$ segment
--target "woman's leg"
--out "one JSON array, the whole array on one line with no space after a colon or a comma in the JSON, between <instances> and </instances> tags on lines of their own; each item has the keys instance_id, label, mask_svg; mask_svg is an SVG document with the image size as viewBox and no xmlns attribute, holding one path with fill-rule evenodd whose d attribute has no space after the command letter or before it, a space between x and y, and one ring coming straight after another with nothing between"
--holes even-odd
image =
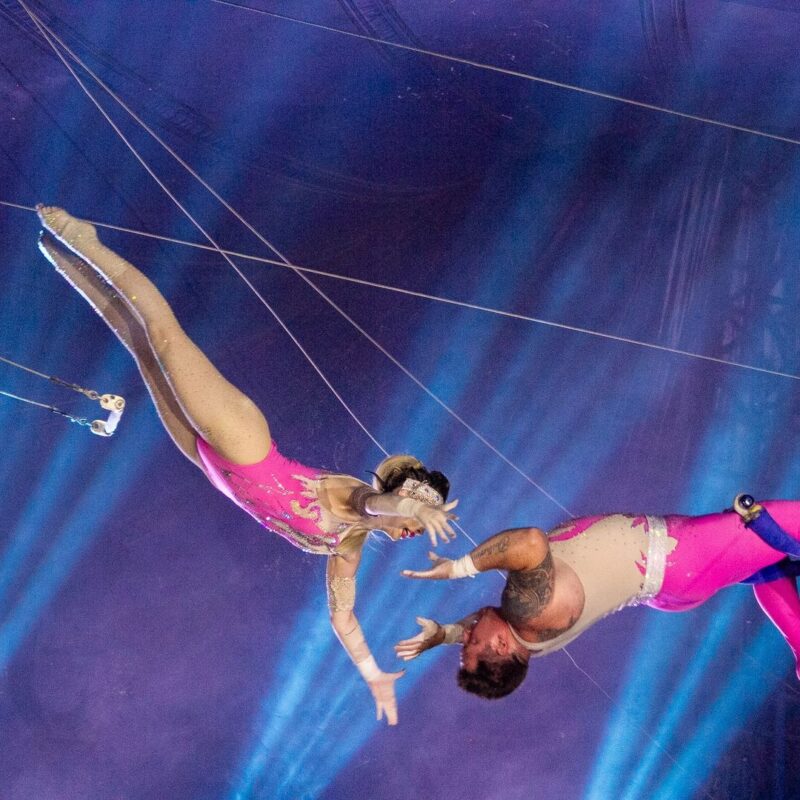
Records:
<instances>
[{"instance_id":1,"label":"woman's leg","mask_svg":"<svg viewBox=\"0 0 800 800\"><path fill-rule=\"evenodd\" d=\"M176 445L186 457L199 466L194 429L184 415L152 352L141 324L108 284L103 281L86 262L57 243L51 235L44 233L38 245L43 253L67 282L83 296L106 323L133 357L164 426Z\"/></svg>"},{"instance_id":2,"label":"woman's leg","mask_svg":"<svg viewBox=\"0 0 800 800\"><path fill-rule=\"evenodd\" d=\"M264 458L271 444L269 429L265 417L252 401L224 378L204 354L183 331L168 304L155 286L139 270L102 244L97 237L93 226L72 217L60 208L40 207L39 214L45 227L70 249L90 264L99 275L110 283L127 306L140 321L150 346L184 414L198 435L202 436L224 458L235 463L254 463Z\"/></svg>"}]
</instances>

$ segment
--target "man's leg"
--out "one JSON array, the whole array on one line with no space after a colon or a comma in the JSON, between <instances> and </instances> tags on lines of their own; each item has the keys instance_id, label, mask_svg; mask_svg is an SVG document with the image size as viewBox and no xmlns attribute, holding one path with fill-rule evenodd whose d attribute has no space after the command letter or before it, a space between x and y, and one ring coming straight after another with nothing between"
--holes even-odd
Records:
<instances>
[{"instance_id":1,"label":"man's leg","mask_svg":"<svg viewBox=\"0 0 800 800\"><path fill-rule=\"evenodd\" d=\"M227 460L242 464L259 462L269 451L271 440L266 419L254 403L224 378L204 354L183 331L167 302L154 285L139 270L102 244L92 225L76 219L60 208L40 207L39 214L45 227L71 250L91 265L98 274L112 285L122 300L140 321L150 346L185 416L196 432Z\"/></svg>"},{"instance_id":2,"label":"man's leg","mask_svg":"<svg viewBox=\"0 0 800 800\"><path fill-rule=\"evenodd\" d=\"M784 559L784 553L771 547L754 532L746 528L740 516L732 511L693 517L668 517L669 535L677 540L675 548L669 555L663 590L677 597L684 597L692 603L702 602L722 588L746 579L761 569ZM765 501L763 505L788 535L800 541L800 501Z\"/></svg>"},{"instance_id":3,"label":"man's leg","mask_svg":"<svg viewBox=\"0 0 800 800\"><path fill-rule=\"evenodd\" d=\"M667 567L662 591L648 604L666 610L684 610L699 605L722 588L742 581L785 558L784 553L769 546L754 532L746 528L738 513L729 512L696 517L668 517L669 535L677 540L677 545L667 557ZM800 602L794 577L783 577L753 587L759 604L787 641L796 658L800 655ZM800 540L800 501L764 501L763 505L784 531L792 538Z\"/></svg>"},{"instance_id":4,"label":"man's leg","mask_svg":"<svg viewBox=\"0 0 800 800\"><path fill-rule=\"evenodd\" d=\"M752 586L758 602L764 612L785 639L794 656L796 664L796 674L800 679L800 599L795 578L785 577L774 581Z\"/></svg>"},{"instance_id":5,"label":"man's leg","mask_svg":"<svg viewBox=\"0 0 800 800\"><path fill-rule=\"evenodd\" d=\"M754 585L753 590L759 605L787 642L795 658L796 674L800 679L800 597L798 593L796 578L792 576L785 576L773 581ZM794 540L800 540L800 501L767 501L761 504L780 527L782 533L786 534ZM796 565L787 561L790 567Z\"/></svg>"},{"instance_id":6,"label":"man's leg","mask_svg":"<svg viewBox=\"0 0 800 800\"><path fill-rule=\"evenodd\" d=\"M757 503L753 497L747 494L740 494L735 498L734 509L742 518L748 530L752 531L771 547L788 555L800 558L800 542L785 531L765 507Z\"/></svg>"}]
</instances>

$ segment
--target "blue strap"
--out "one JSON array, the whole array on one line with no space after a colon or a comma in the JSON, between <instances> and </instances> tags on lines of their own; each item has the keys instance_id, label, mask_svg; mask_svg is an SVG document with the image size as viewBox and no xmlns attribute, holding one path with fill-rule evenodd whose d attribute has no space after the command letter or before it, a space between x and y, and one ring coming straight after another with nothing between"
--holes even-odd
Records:
<instances>
[{"instance_id":1,"label":"blue strap","mask_svg":"<svg viewBox=\"0 0 800 800\"><path fill-rule=\"evenodd\" d=\"M752 521L745 523L746 527L754 532L767 544L777 550L785 553L790 556L800 557L800 541L788 535L772 517L766 509L762 508L759 513Z\"/></svg>"},{"instance_id":2,"label":"blue strap","mask_svg":"<svg viewBox=\"0 0 800 800\"><path fill-rule=\"evenodd\" d=\"M786 577L795 578L800 574L800 561L794 560L787 557L781 561L760 570L749 577L741 581L742 583L754 585L766 583L781 579Z\"/></svg>"}]
</instances>

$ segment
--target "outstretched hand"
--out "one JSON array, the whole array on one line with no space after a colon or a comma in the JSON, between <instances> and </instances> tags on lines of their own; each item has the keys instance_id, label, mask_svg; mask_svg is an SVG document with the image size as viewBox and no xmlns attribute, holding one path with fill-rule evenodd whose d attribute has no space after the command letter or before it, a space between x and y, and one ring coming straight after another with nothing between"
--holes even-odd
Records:
<instances>
[{"instance_id":1,"label":"outstretched hand","mask_svg":"<svg viewBox=\"0 0 800 800\"><path fill-rule=\"evenodd\" d=\"M418 657L421 653L438 645L444 641L444 628L434 620L418 617L416 619L422 630L415 636L397 643L394 648L398 658L407 661Z\"/></svg>"},{"instance_id":2,"label":"outstretched hand","mask_svg":"<svg viewBox=\"0 0 800 800\"><path fill-rule=\"evenodd\" d=\"M368 681L368 685L375 701L376 707L376 718L379 722L385 714L388 725L393 726L398 723L398 714L394 683L404 675L406 671L402 670L394 673L381 673L378 678Z\"/></svg>"},{"instance_id":3,"label":"outstretched hand","mask_svg":"<svg viewBox=\"0 0 800 800\"><path fill-rule=\"evenodd\" d=\"M452 567L454 560L440 557L432 551L427 554L433 565L429 570L403 570L401 573L404 577L422 579L444 580L452 578Z\"/></svg>"},{"instance_id":4,"label":"outstretched hand","mask_svg":"<svg viewBox=\"0 0 800 800\"><path fill-rule=\"evenodd\" d=\"M430 537L432 546L436 547L438 543L437 536L444 545L456 537L456 533L450 524L450 520L457 519L456 515L449 512L459 503L457 499L438 506L430 506L420 503L418 508L413 518L424 526Z\"/></svg>"}]
</instances>

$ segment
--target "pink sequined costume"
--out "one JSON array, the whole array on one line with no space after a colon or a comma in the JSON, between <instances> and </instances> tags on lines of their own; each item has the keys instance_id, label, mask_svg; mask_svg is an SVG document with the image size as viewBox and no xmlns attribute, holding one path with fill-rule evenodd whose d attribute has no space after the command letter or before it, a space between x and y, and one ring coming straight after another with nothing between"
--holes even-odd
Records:
<instances>
[{"instance_id":1,"label":"pink sequined costume","mask_svg":"<svg viewBox=\"0 0 800 800\"><path fill-rule=\"evenodd\" d=\"M308 467L280 455L274 440L266 457L256 464L240 465L228 461L214 451L209 443L198 436L197 449L206 473L213 485L266 528L282 536L294 545L307 552L326 555L335 553L342 535L354 524L335 517L320 504L316 487L328 472Z\"/></svg>"},{"instance_id":2,"label":"pink sequined costume","mask_svg":"<svg viewBox=\"0 0 800 800\"><path fill-rule=\"evenodd\" d=\"M747 529L738 513L726 512L699 516L641 517L616 515L574 519L552 532L550 538L552 555L563 558L575 568L584 570L583 583L591 584L601 551L605 557L607 547L614 549L625 562L631 558L642 576L639 592L610 600L598 597L590 619L579 627L584 629L601 616L613 612L619 605L643 603L663 611L685 611L702 604L722 588L741 582L760 570L783 560L786 554L769 546L754 532ZM794 577L782 577L773 581L752 586L756 597L763 610L783 635L795 656L800 678L800 601ZM793 538L800 540L800 501L773 500L762 503L782 529ZM580 631L571 629L561 636L535 647L535 651L544 652L563 646ZM649 545L638 545L628 531L645 530L649 536ZM610 529L608 534L603 534L603 527Z\"/></svg>"}]
</instances>

